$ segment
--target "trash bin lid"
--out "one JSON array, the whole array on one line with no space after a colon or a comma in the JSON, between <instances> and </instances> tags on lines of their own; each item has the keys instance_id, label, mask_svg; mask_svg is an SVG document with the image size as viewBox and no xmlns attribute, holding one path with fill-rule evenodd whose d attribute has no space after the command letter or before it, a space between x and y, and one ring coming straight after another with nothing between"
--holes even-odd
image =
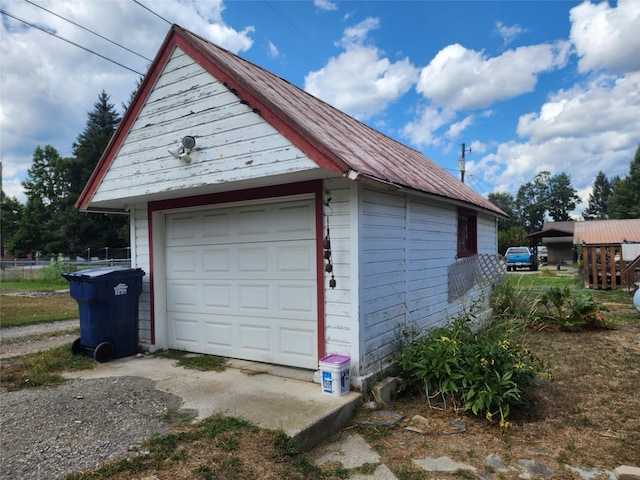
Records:
<instances>
[{"instance_id":1,"label":"trash bin lid","mask_svg":"<svg viewBox=\"0 0 640 480\"><path fill-rule=\"evenodd\" d=\"M69 277L76 279L82 279L87 281L91 281L91 279L98 279L102 277L113 275L122 276L124 275L129 276L144 276L144 271L139 268L109 267L105 267L101 268L89 269L70 273L65 272L61 274L66 278Z\"/></svg>"}]
</instances>

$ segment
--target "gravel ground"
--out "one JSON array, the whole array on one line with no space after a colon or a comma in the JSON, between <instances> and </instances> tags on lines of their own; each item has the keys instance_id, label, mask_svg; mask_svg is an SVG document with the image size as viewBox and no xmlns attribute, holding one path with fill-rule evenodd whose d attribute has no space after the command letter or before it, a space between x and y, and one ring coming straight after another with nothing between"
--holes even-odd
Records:
<instances>
[{"instance_id":1,"label":"gravel ground","mask_svg":"<svg viewBox=\"0 0 640 480\"><path fill-rule=\"evenodd\" d=\"M79 319L31 325L22 327L14 327L4 328L0 330L0 359L10 358L10 357L47 350L64 344L73 342L79 335L78 331L74 332L72 331L79 328Z\"/></svg>"},{"instance_id":2,"label":"gravel ground","mask_svg":"<svg viewBox=\"0 0 640 480\"><path fill-rule=\"evenodd\" d=\"M119 377L98 379L70 380L55 388L26 389L14 392L0 391L0 429L2 446L0 450L0 479L13 480L56 479L97 467L106 461L142 454L141 444L155 434L168 433L172 427L170 420L176 417L182 400L178 397L155 389L154 381L138 377ZM34 337L69 328L63 321L38 326L3 329L0 333L2 339L0 351L5 357L36 351ZM50 346L71 341L76 337L66 334L47 337L45 343ZM37 349L50 348L40 343Z\"/></svg>"}]
</instances>

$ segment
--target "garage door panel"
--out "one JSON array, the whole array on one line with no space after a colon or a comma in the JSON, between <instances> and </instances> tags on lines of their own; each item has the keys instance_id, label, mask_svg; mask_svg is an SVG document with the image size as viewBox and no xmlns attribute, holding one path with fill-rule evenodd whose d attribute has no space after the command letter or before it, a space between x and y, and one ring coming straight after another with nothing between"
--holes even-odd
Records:
<instances>
[{"instance_id":1,"label":"garage door panel","mask_svg":"<svg viewBox=\"0 0 640 480\"><path fill-rule=\"evenodd\" d=\"M203 272L204 274L229 272L231 267L230 268L229 248L201 248L202 254L201 253Z\"/></svg>"},{"instance_id":2,"label":"garage door panel","mask_svg":"<svg viewBox=\"0 0 640 480\"><path fill-rule=\"evenodd\" d=\"M190 283L172 283L171 288L167 290L167 309L170 310L184 309L189 306L193 309L197 309L199 305L198 285L194 282Z\"/></svg>"},{"instance_id":3,"label":"garage door panel","mask_svg":"<svg viewBox=\"0 0 640 480\"><path fill-rule=\"evenodd\" d=\"M301 203L297 204L289 204L277 206L276 211L276 216L275 231L281 234L285 234L289 237L294 233L296 237L311 238L315 236L315 223L314 206L307 203Z\"/></svg>"},{"instance_id":4,"label":"garage door panel","mask_svg":"<svg viewBox=\"0 0 640 480\"><path fill-rule=\"evenodd\" d=\"M188 274L195 274L197 269L196 256L191 248L184 248L180 249L176 249L172 250L171 256L167 258L168 271L172 272L176 276L187 273Z\"/></svg>"},{"instance_id":5,"label":"garage door panel","mask_svg":"<svg viewBox=\"0 0 640 480\"><path fill-rule=\"evenodd\" d=\"M269 217L270 209L266 206L260 206L256 207L251 207L239 208L237 211L237 236L240 241L246 241L247 238L250 241L254 241L256 236L264 236L270 233Z\"/></svg>"},{"instance_id":6,"label":"garage door panel","mask_svg":"<svg viewBox=\"0 0 640 480\"><path fill-rule=\"evenodd\" d=\"M232 340L233 336L233 326L228 323L206 321L204 322L205 328L204 341L208 347L220 347L229 350L233 349L233 344Z\"/></svg>"},{"instance_id":7,"label":"garage door panel","mask_svg":"<svg viewBox=\"0 0 640 480\"><path fill-rule=\"evenodd\" d=\"M272 303L272 295L270 295L270 289L268 285L248 284L238 283L238 309L251 311L260 310L260 312L255 314L261 314L270 313L275 316L275 307Z\"/></svg>"},{"instance_id":8,"label":"garage door panel","mask_svg":"<svg viewBox=\"0 0 640 480\"><path fill-rule=\"evenodd\" d=\"M180 348L197 347L199 343L200 333L200 326L198 321L194 318L190 316L186 318L183 316L175 316L172 320L172 331L173 335L171 336L180 346Z\"/></svg>"},{"instance_id":9,"label":"garage door panel","mask_svg":"<svg viewBox=\"0 0 640 480\"><path fill-rule=\"evenodd\" d=\"M291 285L282 285L278 286L279 309L285 313L289 313L303 320L307 319L313 322L317 320L315 316L314 299L316 294L315 285Z\"/></svg>"},{"instance_id":10,"label":"garage door panel","mask_svg":"<svg viewBox=\"0 0 640 480\"><path fill-rule=\"evenodd\" d=\"M255 245L240 246L236 251L237 255L237 273L240 275L244 274L244 275L260 273L264 274L270 271L269 266L270 249L268 245L263 245L259 246Z\"/></svg>"},{"instance_id":11,"label":"garage door panel","mask_svg":"<svg viewBox=\"0 0 640 480\"><path fill-rule=\"evenodd\" d=\"M258 351L263 353L266 352L270 352L272 345L271 332L269 326L265 325L259 325L248 323L241 323L239 332L240 340L240 348L244 351Z\"/></svg>"},{"instance_id":12,"label":"garage door panel","mask_svg":"<svg viewBox=\"0 0 640 480\"><path fill-rule=\"evenodd\" d=\"M167 215L166 229L167 287L167 315L170 347L191 351L308 368L317 368L317 303L315 209L313 199L268 204L229 207ZM186 228L186 233L171 232L175 228Z\"/></svg>"},{"instance_id":13,"label":"garage door panel","mask_svg":"<svg viewBox=\"0 0 640 480\"><path fill-rule=\"evenodd\" d=\"M231 285L227 284L204 284L202 288L203 292L203 300L202 305L207 312L216 312L221 314L229 312L233 306Z\"/></svg>"},{"instance_id":14,"label":"garage door panel","mask_svg":"<svg viewBox=\"0 0 640 480\"><path fill-rule=\"evenodd\" d=\"M233 229L231 228L233 219L231 212L227 210L221 210L219 211L209 212L201 214L202 234L202 238L207 239L207 243L210 243L214 241L217 243L224 242L228 242L228 240L231 236Z\"/></svg>"}]
</instances>

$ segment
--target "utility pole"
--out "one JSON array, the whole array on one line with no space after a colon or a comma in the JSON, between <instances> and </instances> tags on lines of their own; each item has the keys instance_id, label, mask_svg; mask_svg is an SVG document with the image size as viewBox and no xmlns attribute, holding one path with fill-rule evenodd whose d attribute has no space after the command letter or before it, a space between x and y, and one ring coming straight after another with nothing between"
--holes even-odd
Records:
<instances>
[{"instance_id":1,"label":"utility pole","mask_svg":"<svg viewBox=\"0 0 640 480\"><path fill-rule=\"evenodd\" d=\"M465 143L461 143L461 156L459 159L458 165L458 169L460 172L461 178L461 182L464 183L465 179L465 153L467 152L471 152L471 148L467 149L465 147Z\"/></svg>"}]
</instances>

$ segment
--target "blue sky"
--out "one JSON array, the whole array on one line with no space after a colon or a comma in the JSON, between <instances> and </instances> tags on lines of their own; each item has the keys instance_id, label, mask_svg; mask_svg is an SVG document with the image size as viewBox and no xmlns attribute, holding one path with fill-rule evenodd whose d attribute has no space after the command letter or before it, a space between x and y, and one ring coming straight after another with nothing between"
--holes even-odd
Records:
<instances>
[{"instance_id":1,"label":"blue sky","mask_svg":"<svg viewBox=\"0 0 640 480\"><path fill-rule=\"evenodd\" d=\"M0 0L2 10L94 51L139 72L145 72L150 62L37 7L34 3L151 59L155 55L170 25L149 10L200 35L273 72L388 135L415 148L456 175L462 142L472 151L466 153L466 183L483 195L496 191L513 193L541 170L567 173L585 202L598 171L625 177L640 139L640 0L621 0L617 2L510 1L217 1L205 0L12 1ZM63 155L69 155L101 90L105 90L119 110L134 89L139 75L38 30L2 14L0 54L0 153L3 165L3 190L24 202L21 186L37 145L52 144Z\"/></svg>"}]
</instances>

